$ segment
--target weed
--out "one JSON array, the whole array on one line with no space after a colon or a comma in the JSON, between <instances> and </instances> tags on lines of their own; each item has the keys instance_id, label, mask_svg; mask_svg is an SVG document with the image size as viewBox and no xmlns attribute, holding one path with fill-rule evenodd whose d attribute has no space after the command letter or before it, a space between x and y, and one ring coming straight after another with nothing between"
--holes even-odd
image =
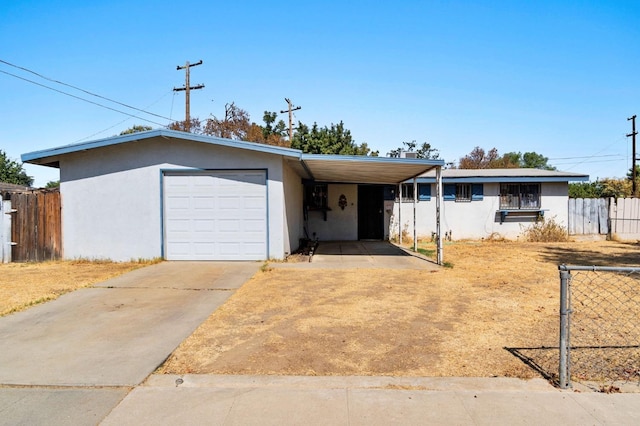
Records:
<instances>
[{"instance_id":1,"label":"weed","mask_svg":"<svg viewBox=\"0 0 640 426\"><path fill-rule=\"evenodd\" d=\"M427 257L431 257L435 256L435 249L432 249L418 248L417 252Z\"/></svg>"},{"instance_id":2,"label":"weed","mask_svg":"<svg viewBox=\"0 0 640 426\"><path fill-rule=\"evenodd\" d=\"M413 244L413 239L411 235L408 230L409 224L405 223L402 228L401 236L402 238L402 244ZM390 227L391 230L390 235L390 241L395 243L399 243L398 238L397 228L397 224L392 223Z\"/></svg>"},{"instance_id":3,"label":"weed","mask_svg":"<svg viewBox=\"0 0 640 426\"><path fill-rule=\"evenodd\" d=\"M269 265L269 261L265 261L260 268L261 272L265 273L270 271L274 269Z\"/></svg>"},{"instance_id":4,"label":"weed","mask_svg":"<svg viewBox=\"0 0 640 426\"><path fill-rule=\"evenodd\" d=\"M504 242L508 241L505 237L500 234L496 232L492 232L488 237L482 239L485 241L490 242Z\"/></svg>"},{"instance_id":5,"label":"weed","mask_svg":"<svg viewBox=\"0 0 640 426\"><path fill-rule=\"evenodd\" d=\"M556 222L555 217L548 219L543 219L533 224L529 228L524 229L523 234L525 240L529 242L565 242L569 241L568 233L567 229L557 222Z\"/></svg>"}]
</instances>

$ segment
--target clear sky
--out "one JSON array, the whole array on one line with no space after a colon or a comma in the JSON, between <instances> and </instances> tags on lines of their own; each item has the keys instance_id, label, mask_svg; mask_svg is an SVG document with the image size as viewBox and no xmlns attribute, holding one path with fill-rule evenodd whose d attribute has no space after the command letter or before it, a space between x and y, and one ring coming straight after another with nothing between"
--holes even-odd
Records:
<instances>
[{"instance_id":1,"label":"clear sky","mask_svg":"<svg viewBox=\"0 0 640 426\"><path fill-rule=\"evenodd\" d=\"M285 96L302 109L294 115L303 123L323 126L342 121L358 143L365 142L383 155L407 141L430 142L446 161L456 161L477 146L501 152L534 151L546 156L560 170L589 174L591 178L624 177L631 164L631 123L627 118L640 112L640 1L415 1L375 2L353 1L199 1L183 2L122 0L97 2L61 0L51 1L3 1L0 10L0 60L160 116L180 120L184 118L184 93L171 90L184 85L184 71L177 71L175 66L204 60L202 65L191 68L191 83L207 86L191 93L191 116L223 115L225 103L232 102L249 112L252 120L261 124L263 112L285 110ZM170 120L138 112L39 77L5 63L0 63L0 148L15 160L23 153L112 136L136 124L164 127ZM58 178L57 169L24 165L40 186ZM94 105L14 77L6 72L141 117L136 118Z\"/></svg>"}]
</instances>

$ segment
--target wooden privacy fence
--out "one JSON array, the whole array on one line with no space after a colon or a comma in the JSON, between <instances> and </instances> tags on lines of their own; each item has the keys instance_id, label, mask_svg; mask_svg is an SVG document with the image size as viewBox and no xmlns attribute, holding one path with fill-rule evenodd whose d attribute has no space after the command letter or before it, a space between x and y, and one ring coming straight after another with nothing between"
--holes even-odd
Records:
<instances>
[{"instance_id":1,"label":"wooden privacy fence","mask_svg":"<svg viewBox=\"0 0 640 426\"><path fill-rule=\"evenodd\" d=\"M59 190L41 190L31 192L15 193L11 194L11 241L12 247L11 252L12 262L41 261L59 259L62 255L61 216L61 200Z\"/></svg>"},{"instance_id":2,"label":"wooden privacy fence","mask_svg":"<svg viewBox=\"0 0 640 426\"><path fill-rule=\"evenodd\" d=\"M568 208L568 230L570 235L593 235L598 234L618 237L622 239L640 239L640 198L624 198L576 199L570 198Z\"/></svg>"},{"instance_id":3,"label":"wooden privacy fence","mask_svg":"<svg viewBox=\"0 0 640 426\"><path fill-rule=\"evenodd\" d=\"M610 233L622 239L640 239L640 198L619 198L617 199L611 199L610 210Z\"/></svg>"},{"instance_id":4,"label":"wooden privacy fence","mask_svg":"<svg viewBox=\"0 0 640 426\"><path fill-rule=\"evenodd\" d=\"M570 235L576 235L609 234L609 212L608 206L609 200L602 198L570 198L568 206L568 231Z\"/></svg>"}]
</instances>

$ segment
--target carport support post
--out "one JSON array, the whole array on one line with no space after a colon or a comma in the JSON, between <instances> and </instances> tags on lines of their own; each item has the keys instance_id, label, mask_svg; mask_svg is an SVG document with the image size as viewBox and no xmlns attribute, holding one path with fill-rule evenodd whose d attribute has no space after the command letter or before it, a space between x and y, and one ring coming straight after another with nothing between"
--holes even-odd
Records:
<instances>
[{"instance_id":1,"label":"carport support post","mask_svg":"<svg viewBox=\"0 0 640 426\"><path fill-rule=\"evenodd\" d=\"M398 185L398 237L399 245L402 245L402 217L401 213L402 207L402 183L401 181Z\"/></svg>"},{"instance_id":2,"label":"carport support post","mask_svg":"<svg viewBox=\"0 0 640 426\"><path fill-rule=\"evenodd\" d=\"M414 177L413 182L413 248L414 252L417 252L417 239L416 218L416 214L417 192L417 178Z\"/></svg>"},{"instance_id":3,"label":"carport support post","mask_svg":"<svg viewBox=\"0 0 640 426\"><path fill-rule=\"evenodd\" d=\"M437 264L442 265L444 264L443 257L442 237L441 230L441 216L442 194L442 170L441 166L437 166L436 169L436 235L437 257Z\"/></svg>"}]
</instances>

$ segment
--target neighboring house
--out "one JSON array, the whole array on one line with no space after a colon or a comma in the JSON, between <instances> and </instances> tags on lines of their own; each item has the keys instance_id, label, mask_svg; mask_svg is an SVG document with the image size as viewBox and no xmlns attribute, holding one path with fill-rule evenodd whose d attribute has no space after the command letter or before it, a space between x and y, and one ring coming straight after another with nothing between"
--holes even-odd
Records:
<instances>
[{"instance_id":1,"label":"neighboring house","mask_svg":"<svg viewBox=\"0 0 640 426\"><path fill-rule=\"evenodd\" d=\"M388 236L389 218L384 211L384 185L397 185L413 177L443 167L443 160L428 160L305 154L298 150L211 137L161 129L125 135L23 154L22 162L59 168L62 209L63 254L65 258L107 258L118 260L161 257L172 260L248 260L281 259L298 248L301 239L339 240L382 239ZM425 229L436 225L421 224Z\"/></svg>"},{"instance_id":2,"label":"neighboring house","mask_svg":"<svg viewBox=\"0 0 640 426\"><path fill-rule=\"evenodd\" d=\"M498 236L510 239L516 239L524 229L542 218L552 218L564 227L568 226L568 181L588 181L589 175L545 170L517 168L515 169L449 169L441 171L443 184L441 218L442 234L448 234L454 239L479 239ZM421 219L416 223L417 236L430 237L435 230L436 209L435 204L435 173L427 173L417 178L417 192L416 215ZM390 233L394 236L398 235L400 222L408 235L413 235L413 181L407 181L402 186L402 203L398 203L397 188L388 188L386 194L386 211L390 218ZM399 204L403 208L399 212Z\"/></svg>"}]
</instances>

